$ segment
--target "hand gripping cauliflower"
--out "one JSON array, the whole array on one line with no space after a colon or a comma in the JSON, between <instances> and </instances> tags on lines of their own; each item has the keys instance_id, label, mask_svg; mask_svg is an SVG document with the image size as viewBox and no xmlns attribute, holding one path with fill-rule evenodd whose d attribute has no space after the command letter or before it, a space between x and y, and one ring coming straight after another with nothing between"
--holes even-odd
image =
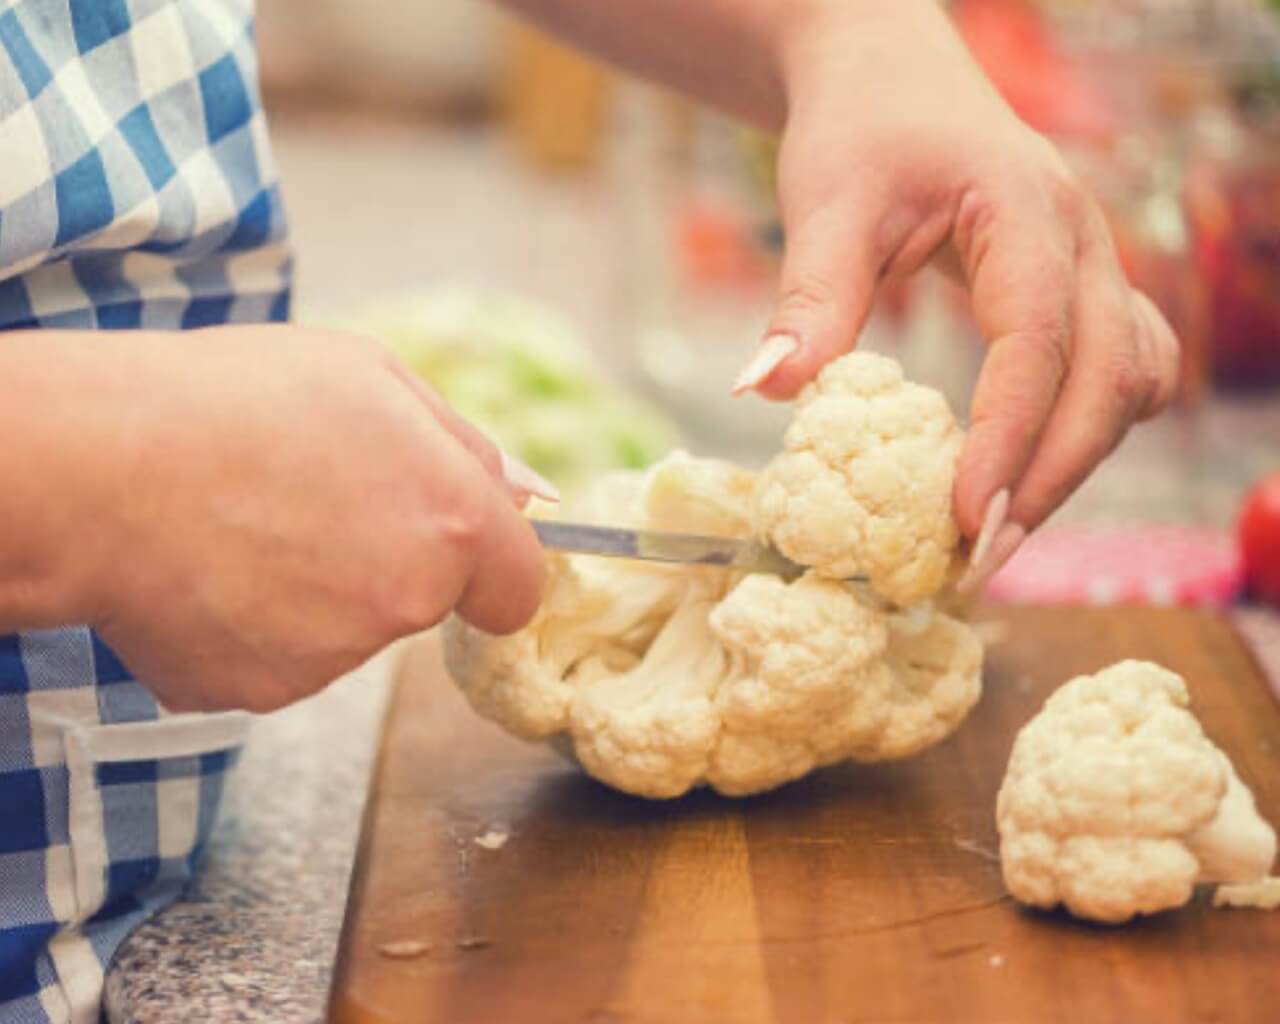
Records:
<instances>
[{"instance_id":1,"label":"hand gripping cauliflower","mask_svg":"<svg viewBox=\"0 0 1280 1024\"><path fill-rule=\"evenodd\" d=\"M1276 854L1276 833L1259 817L1252 797L1225 756L1205 735L1190 710L1186 685L1180 676L1148 662L1124 661L1092 676L1077 677L1061 687L1018 735L996 806L1004 879L1011 894L1023 903L1049 908L1061 903L1076 916L1114 923L1187 903L1197 882L1251 882L1266 876Z\"/></svg>"},{"instance_id":2,"label":"hand gripping cauliflower","mask_svg":"<svg viewBox=\"0 0 1280 1024\"><path fill-rule=\"evenodd\" d=\"M868 353L855 353L830 363L800 395L797 413L785 436L785 451L770 462L760 480L755 510L757 530L794 561L810 566L823 576L839 579L866 572L875 591L903 608L928 599L942 588L951 570L960 535L951 510L955 467L964 436L940 392L905 381L900 366L890 358Z\"/></svg>"},{"instance_id":3,"label":"hand gripping cauliflower","mask_svg":"<svg viewBox=\"0 0 1280 1024\"><path fill-rule=\"evenodd\" d=\"M525 739L547 739L571 753L588 773L621 790L650 797L674 797L702 784L732 796L764 791L839 759L876 760L907 756L948 736L980 696L981 645L969 627L939 614L924 618L890 614L846 584L809 574L793 582L708 568L673 567L579 556L550 555L547 594L533 623L510 637L490 637L454 619L445 627L445 654L450 672L477 712ZM749 536L754 475L725 463L676 454L645 474L615 474L601 479L568 511L573 519L735 536Z\"/></svg>"}]
</instances>

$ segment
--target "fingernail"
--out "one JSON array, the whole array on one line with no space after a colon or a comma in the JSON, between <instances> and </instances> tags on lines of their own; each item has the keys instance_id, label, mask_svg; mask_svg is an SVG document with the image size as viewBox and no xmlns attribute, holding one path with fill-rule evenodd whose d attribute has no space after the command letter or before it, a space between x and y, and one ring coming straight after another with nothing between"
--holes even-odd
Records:
<instances>
[{"instance_id":1,"label":"fingernail","mask_svg":"<svg viewBox=\"0 0 1280 1024\"><path fill-rule=\"evenodd\" d=\"M1010 495L1007 488L999 491L989 501L979 533L970 557L970 565L976 565L982 562L997 531L1003 525L1007 513Z\"/></svg>"},{"instance_id":2,"label":"fingernail","mask_svg":"<svg viewBox=\"0 0 1280 1024\"><path fill-rule=\"evenodd\" d=\"M503 476L506 483L517 495L534 496L550 502L560 502L560 492L554 485L521 461L504 451L501 455Z\"/></svg>"},{"instance_id":3,"label":"fingernail","mask_svg":"<svg viewBox=\"0 0 1280 1024\"><path fill-rule=\"evenodd\" d=\"M1027 534L1024 528L1017 523L1006 522L995 533L981 560L975 561L966 572L957 585L957 590L961 595L975 592L983 588L986 584L1013 555L1025 540Z\"/></svg>"},{"instance_id":4,"label":"fingernail","mask_svg":"<svg viewBox=\"0 0 1280 1024\"><path fill-rule=\"evenodd\" d=\"M767 337L736 379L732 388L732 394L736 396L754 388L765 381L780 364L799 349L799 341L791 335L776 334Z\"/></svg>"}]
</instances>

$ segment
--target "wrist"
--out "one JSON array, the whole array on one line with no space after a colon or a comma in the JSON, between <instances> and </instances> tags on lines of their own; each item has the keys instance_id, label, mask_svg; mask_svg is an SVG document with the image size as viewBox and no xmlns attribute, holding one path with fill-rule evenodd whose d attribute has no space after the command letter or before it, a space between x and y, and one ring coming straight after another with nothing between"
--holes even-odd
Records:
<instances>
[{"instance_id":1,"label":"wrist","mask_svg":"<svg viewBox=\"0 0 1280 1024\"><path fill-rule=\"evenodd\" d=\"M896 81L914 77L924 82L926 67L917 74L908 70L917 61L928 63L942 50L963 57L965 51L940 0L782 0L777 6L774 37L776 59L789 113L835 72L843 89L861 76L881 106L889 101L884 92Z\"/></svg>"}]
</instances>

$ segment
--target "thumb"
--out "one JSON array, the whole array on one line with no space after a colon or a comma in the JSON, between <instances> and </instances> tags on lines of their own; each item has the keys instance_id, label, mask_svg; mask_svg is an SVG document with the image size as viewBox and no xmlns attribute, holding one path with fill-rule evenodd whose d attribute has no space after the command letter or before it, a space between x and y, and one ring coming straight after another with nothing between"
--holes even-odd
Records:
<instances>
[{"instance_id":1,"label":"thumb","mask_svg":"<svg viewBox=\"0 0 1280 1024\"><path fill-rule=\"evenodd\" d=\"M851 201L819 207L788 227L778 300L763 342L734 383L734 395L754 390L771 399L791 398L829 362L853 348L869 314L880 269L864 207Z\"/></svg>"}]
</instances>

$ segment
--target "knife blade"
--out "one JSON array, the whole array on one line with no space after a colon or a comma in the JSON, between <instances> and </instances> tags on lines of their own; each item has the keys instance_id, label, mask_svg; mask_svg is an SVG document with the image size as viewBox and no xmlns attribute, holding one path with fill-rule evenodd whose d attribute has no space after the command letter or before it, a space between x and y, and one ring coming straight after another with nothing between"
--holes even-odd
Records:
<instances>
[{"instance_id":1,"label":"knife blade","mask_svg":"<svg viewBox=\"0 0 1280 1024\"><path fill-rule=\"evenodd\" d=\"M661 562L722 567L748 573L768 573L790 580L797 578L806 571L804 567L788 559L772 546L760 541L650 530L613 527L535 519L531 524L544 547L573 553Z\"/></svg>"}]
</instances>

